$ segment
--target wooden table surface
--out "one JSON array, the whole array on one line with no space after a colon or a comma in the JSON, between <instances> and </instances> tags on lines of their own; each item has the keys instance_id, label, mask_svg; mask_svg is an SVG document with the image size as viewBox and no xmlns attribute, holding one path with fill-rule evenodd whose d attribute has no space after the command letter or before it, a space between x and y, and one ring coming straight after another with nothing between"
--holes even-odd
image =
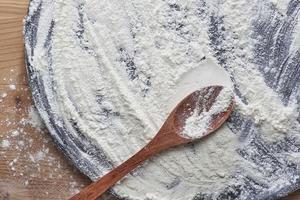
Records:
<instances>
[{"instance_id":1,"label":"wooden table surface","mask_svg":"<svg viewBox=\"0 0 300 200\"><path fill-rule=\"evenodd\" d=\"M24 60L24 52L22 34L22 22L27 10L28 0L0 0L0 200L65 200L90 182L87 178L72 166L56 148L48 134L46 129L41 125L35 123L39 121L35 119L36 114L33 109L30 93L27 82ZM300 200L300 190L283 199L285 200ZM108 195L106 199L114 199Z\"/></svg>"}]
</instances>

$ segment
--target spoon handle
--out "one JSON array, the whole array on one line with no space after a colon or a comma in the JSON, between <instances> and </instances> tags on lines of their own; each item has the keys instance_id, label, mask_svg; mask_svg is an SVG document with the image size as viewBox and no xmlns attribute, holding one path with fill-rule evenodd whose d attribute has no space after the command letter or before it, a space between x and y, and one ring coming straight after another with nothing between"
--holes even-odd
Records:
<instances>
[{"instance_id":1,"label":"spoon handle","mask_svg":"<svg viewBox=\"0 0 300 200\"><path fill-rule=\"evenodd\" d=\"M107 190L111 187L126 175L134 169L142 162L148 158L153 154L148 153L150 152L145 148L141 150L133 156L126 161L98 180L86 187L77 194L71 198L69 199L72 200L95 200Z\"/></svg>"},{"instance_id":2,"label":"spoon handle","mask_svg":"<svg viewBox=\"0 0 300 200\"><path fill-rule=\"evenodd\" d=\"M189 139L185 139L179 136L172 131L167 131L169 127L163 127L157 134L147 145L134 155L126 161L114 169L110 172L91 184L84 188L77 194L68 200L95 200L107 190L120 180L130 172L137 167L144 161L148 159L154 155L164 150L176 145L186 143L190 141Z\"/></svg>"},{"instance_id":3,"label":"spoon handle","mask_svg":"<svg viewBox=\"0 0 300 200\"><path fill-rule=\"evenodd\" d=\"M156 137L142 149L126 161L117 167L107 174L102 177L98 180L83 189L77 194L68 200L94 200L97 198L121 179L138 166L144 161L151 157L153 155L161 151L165 145L160 146L159 142L162 138L157 135L159 137Z\"/></svg>"}]
</instances>

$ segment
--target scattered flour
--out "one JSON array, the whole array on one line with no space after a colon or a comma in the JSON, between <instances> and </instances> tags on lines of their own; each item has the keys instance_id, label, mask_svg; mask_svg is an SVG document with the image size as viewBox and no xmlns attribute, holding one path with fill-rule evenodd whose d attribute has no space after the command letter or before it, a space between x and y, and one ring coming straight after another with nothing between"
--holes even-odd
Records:
<instances>
[{"instance_id":1,"label":"scattered flour","mask_svg":"<svg viewBox=\"0 0 300 200\"><path fill-rule=\"evenodd\" d=\"M32 107L29 107L28 112L28 116L27 123L28 123L33 127L39 129L43 129L45 127L43 122L41 118L40 117L38 112L34 106L30 106Z\"/></svg>"},{"instance_id":2,"label":"scattered flour","mask_svg":"<svg viewBox=\"0 0 300 200\"><path fill-rule=\"evenodd\" d=\"M10 147L10 141L5 139L3 140L2 140L1 144L2 148L4 148L5 149Z\"/></svg>"},{"instance_id":3,"label":"scattered flour","mask_svg":"<svg viewBox=\"0 0 300 200\"><path fill-rule=\"evenodd\" d=\"M0 98L0 103L4 100L7 95L7 93L1 93Z\"/></svg>"},{"instance_id":4,"label":"scattered flour","mask_svg":"<svg viewBox=\"0 0 300 200\"><path fill-rule=\"evenodd\" d=\"M19 131L17 130L15 130L11 132L11 136L15 137L19 135Z\"/></svg>"},{"instance_id":5,"label":"scattered flour","mask_svg":"<svg viewBox=\"0 0 300 200\"><path fill-rule=\"evenodd\" d=\"M221 90L212 106L209 110L202 109L204 108L200 106L202 102L210 98L208 97L212 94L208 93L205 97L199 96L199 103L193 111L191 116L186 119L184 128L181 134L186 137L189 138L198 138L208 133L211 123L212 117L217 115L227 110L233 98L233 94L232 90L226 87Z\"/></svg>"},{"instance_id":6,"label":"scattered flour","mask_svg":"<svg viewBox=\"0 0 300 200\"><path fill-rule=\"evenodd\" d=\"M118 165L135 153L151 140L175 105L184 97L192 91L208 85L219 84L232 88L232 78L247 103L236 97L236 108L241 114L252 118L258 126L263 129L262 136L266 141L273 142L283 138L291 127L300 126L296 122L297 115L295 102L290 102L288 106L283 105L277 93L267 86L257 66L248 61L252 59L252 45L256 43L250 38L253 15L257 14L257 1L236 0L226 1L212 0L201 4L202 1L163 1L159 0L141 1L136 0L126 1L107 0L101 1L58 0L54 1L43 1L42 11L39 17L39 28L36 35L38 39L35 48L31 49L28 41L26 47L33 66L37 69L46 89L53 112L60 114L60 118L71 128L70 119L76 122L77 129L100 147L114 165ZM253 175L259 173L235 151L240 142L236 135L225 125L209 138L189 146L180 147L166 152L154 158L138 170L137 175L132 174L114 187L114 191L123 196L132 199L169 199L180 200L200 192L208 192L215 195L231 184L237 184L231 180L233 175L243 168ZM211 20L219 20L227 31L224 36L228 44L213 44L221 53L224 48L237 47L226 69L221 68L212 49L211 42L219 43L223 36L216 36L213 40L211 30L218 29L211 24ZM29 15L39 9L39 1L32 1ZM272 0L283 12L286 6L278 1ZM51 48L44 48L48 41L51 32ZM111 170L104 167L103 173ZM34 50L34 56L29 53ZM24 38L31 42L31 38ZM48 63L51 56L51 65ZM217 18L217 14L223 18ZM192 131L187 134L196 133Z\"/></svg>"},{"instance_id":7,"label":"scattered flour","mask_svg":"<svg viewBox=\"0 0 300 200\"><path fill-rule=\"evenodd\" d=\"M7 93L2 93L1 96L3 98L5 98L7 95Z\"/></svg>"},{"instance_id":8,"label":"scattered flour","mask_svg":"<svg viewBox=\"0 0 300 200\"><path fill-rule=\"evenodd\" d=\"M0 120L0 126L2 127L0 135L0 155L1 165L4 164L8 170L7 175L2 175L0 183L0 200L1 198L1 194L11 194L6 198L19 199L14 195L18 189L23 188L21 193L25 194L27 191L26 187L28 187L37 182L42 180L60 184L64 188L58 193L52 190L52 186L47 188L34 185L37 189L44 190L45 196L56 199L66 199L77 192L83 187L82 181L79 176L74 176L75 168L69 167L67 162L63 162L62 154L50 152L49 147L54 149L53 145L50 141L50 137L47 132L43 132L44 126L34 106L30 106L27 111L22 109L26 106L21 108L16 105L16 107L7 107L7 104L2 103L5 98L12 98L9 93L0 91L0 110L6 113L10 112L19 115L19 113L28 113L28 116L24 116L20 119L12 114L7 116L3 115ZM28 91L27 87L20 87L20 91ZM15 85L10 85L9 90L15 90ZM29 197L35 197L31 193ZM13 182L15 188L11 186ZM9 191L13 188L15 191ZM9 185L9 189L5 187ZM39 198L41 198L41 194L39 194ZM65 181L70 179L70 182ZM30 127L36 128L34 129L28 127ZM14 181L11 183L8 181Z\"/></svg>"},{"instance_id":9,"label":"scattered flour","mask_svg":"<svg viewBox=\"0 0 300 200\"><path fill-rule=\"evenodd\" d=\"M16 90L16 85L12 84L9 85L10 90Z\"/></svg>"},{"instance_id":10,"label":"scattered flour","mask_svg":"<svg viewBox=\"0 0 300 200\"><path fill-rule=\"evenodd\" d=\"M49 151L49 149L45 149L41 150L32 155L29 156L29 158L30 158L32 162L37 162L46 158L46 156Z\"/></svg>"}]
</instances>

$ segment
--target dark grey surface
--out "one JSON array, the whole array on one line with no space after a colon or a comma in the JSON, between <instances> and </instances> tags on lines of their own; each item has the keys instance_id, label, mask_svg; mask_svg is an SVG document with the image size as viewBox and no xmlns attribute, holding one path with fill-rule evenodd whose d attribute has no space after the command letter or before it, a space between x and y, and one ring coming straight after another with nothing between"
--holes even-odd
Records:
<instances>
[{"instance_id":1,"label":"dark grey surface","mask_svg":"<svg viewBox=\"0 0 300 200\"><path fill-rule=\"evenodd\" d=\"M292 134L277 142L269 143L262 139L259 127L256 127L252 120L235 111L229 119L229 128L236 134L240 141L247 141L247 144L236 150L241 157L256 165L266 180L274 180L265 184L250 177L242 172L232 175L232 179L243 180L243 184L232 185L228 187L218 195L217 199L276 199L300 187L300 166L284 158L287 153L300 152L300 140ZM57 145L64 153L82 172L92 179L102 175L104 169L111 169L111 163L109 158L80 132L74 120L63 120L59 113L52 112L55 104L52 97L56 95L53 89L53 81L51 65L52 32L55 27L55 21L51 20L47 38L44 43L44 47L47 51L48 57L48 73L46 78L37 71L32 61L37 40L36 36L39 28L40 15L43 10L43 1L41 0L38 9L32 10L32 14L27 16L24 29L26 52L26 60L30 86L35 104L46 124ZM290 52L296 24L299 18L300 0L293 0L288 3L288 8L285 15L279 12L273 4L263 0L258 6L263 6L269 12L258 13L253 19L252 37L259 40L254 49L255 59L251 61L259 68L267 85L279 94L283 104L287 105L293 95L298 101L298 122L300 122L300 47L293 47L296 51ZM214 12L207 12L205 1L199 0L199 18L205 18L209 20L209 28L210 44L216 58L221 66L227 69L236 56L235 49L240 47L228 45L226 36L229 31L225 27L223 17ZM124 55L123 60L128 68L127 72L133 79L137 78L135 73L136 67L129 56ZM85 30L82 20L79 20L78 38L82 47L92 54L93 50L86 46L82 34ZM200 193L195 195L193 200L212 199L210 194ZM274 188L273 183L284 177L290 180ZM246 104L248 100L241 95L238 85L235 85L235 91ZM170 4L171 9L181 10L179 5ZM267 71L263 69L271 65L276 71ZM149 85L145 85L144 90L145 94L151 85L149 76ZM180 28L170 24L170 28L180 32ZM294 129L295 135L300 134L299 130ZM125 54L124 48L119 50ZM78 12L83 12L80 6ZM229 38L233 40L238 40L238 38ZM81 155L87 152L87 156Z\"/></svg>"}]
</instances>

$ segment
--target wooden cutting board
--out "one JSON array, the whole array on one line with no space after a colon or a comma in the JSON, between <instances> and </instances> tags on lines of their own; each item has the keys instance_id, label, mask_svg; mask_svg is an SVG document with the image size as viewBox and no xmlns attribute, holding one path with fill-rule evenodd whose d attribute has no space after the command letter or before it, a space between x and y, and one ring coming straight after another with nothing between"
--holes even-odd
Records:
<instances>
[{"instance_id":1,"label":"wooden cutting board","mask_svg":"<svg viewBox=\"0 0 300 200\"><path fill-rule=\"evenodd\" d=\"M81 188L90 183L90 181L70 164L53 143L47 132L47 130L41 126L35 126L29 118L32 117L32 102L27 82L24 60L24 52L22 34L22 21L27 12L28 0L0 0L0 200L35 200L39 199L48 200L64 200L80 190ZM283 199L285 200L300 200L300 190ZM114 198L107 195L107 199L112 200ZM31 121L31 123L26 122Z\"/></svg>"}]
</instances>

